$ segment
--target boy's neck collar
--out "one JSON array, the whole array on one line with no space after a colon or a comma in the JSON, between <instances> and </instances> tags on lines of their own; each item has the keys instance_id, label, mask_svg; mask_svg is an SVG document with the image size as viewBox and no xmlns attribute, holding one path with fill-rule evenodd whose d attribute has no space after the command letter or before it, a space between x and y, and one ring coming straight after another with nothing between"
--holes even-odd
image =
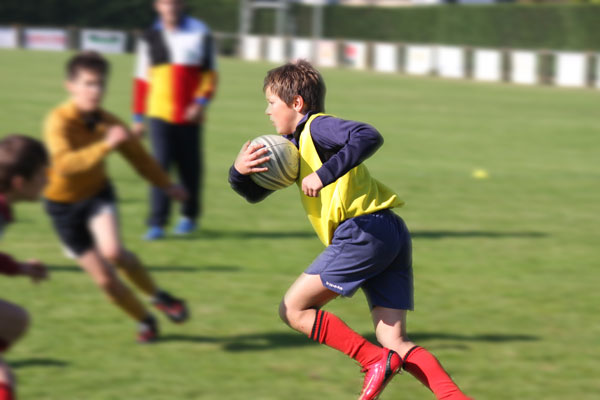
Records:
<instances>
[{"instance_id":1,"label":"boy's neck collar","mask_svg":"<svg viewBox=\"0 0 600 400\"><path fill-rule=\"evenodd\" d=\"M302 132L306 123L310 117L310 116L314 114L314 112L312 111L308 111L299 122L296 126L296 128L294 132L293 133L294 139L299 140L300 133Z\"/></svg>"}]
</instances>

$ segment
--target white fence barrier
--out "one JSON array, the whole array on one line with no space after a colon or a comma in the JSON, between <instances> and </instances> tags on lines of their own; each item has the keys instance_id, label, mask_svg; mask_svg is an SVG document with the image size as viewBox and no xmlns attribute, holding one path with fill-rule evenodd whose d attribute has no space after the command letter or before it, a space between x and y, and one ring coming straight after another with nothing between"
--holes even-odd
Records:
<instances>
[{"instance_id":1,"label":"white fence barrier","mask_svg":"<svg viewBox=\"0 0 600 400\"><path fill-rule=\"evenodd\" d=\"M596 54L595 58L596 66L596 88L600 89L600 54Z\"/></svg>"},{"instance_id":2,"label":"white fence barrier","mask_svg":"<svg viewBox=\"0 0 600 400\"><path fill-rule=\"evenodd\" d=\"M238 47L241 59L253 61L265 60L275 63L282 63L288 60L307 59L322 67L344 66L356 69L372 69L379 72L393 73L402 71L412 75L429 75L433 73L446 78L466 78L468 65L472 66L471 75L473 79L483 81L500 81L504 80L503 52L496 49L475 49L471 52L460 46L430 45L353 41L340 41L328 39L290 38L274 36L266 37L255 35L238 36L234 34L218 34L229 41L234 40L233 48ZM600 53L540 50L506 50L507 68L506 79L512 83L530 85L543 83L564 87L594 87L600 90ZM21 46L28 49L45 50L64 50L78 48L109 53L121 53L129 50L127 44L131 32L92 29L70 30L55 28L41 28L10 26L0 26L0 48L17 48ZM69 40L72 34L80 34L79 41ZM225 42L230 50L233 46Z\"/></svg>"},{"instance_id":3,"label":"white fence barrier","mask_svg":"<svg viewBox=\"0 0 600 400\"><path fill-rule=\"evenodd\" d=\"M465 78L465 70L464 51L462 48L455 46L438 46L436 50L436 70L439 76L447 78Z\"/></svg>"},{"instance_id":4,"label":"white fence barrier","mask_svg":"<svg viewBox=\"0 0 600 400\"><path fill-rule=\"evenodd\" d=\"M125 32L110 30L96 30L86 29L81 31L81 48L84 50L92 50L105 53L125 53L127 37Z\"/></svg>"},{"instance_id":5,"label":"white fence barrier","mask_svg":"<svg viewBox=\"0 0 600 400\"><path fill-rule=\"evenodd\" d=\"M66 50L68 47L68 38L66 30L62 29L42 28L26 28L24 32L24 47L29 49L44 50L51 50L55 51Z\"/></svg>"},{"instance_id":6,"label":"white fence barrier","mask_svg":"<svg viewBox=\"0 0 600 400\"><path fill-rule=\"evenodd\" d=\"M241 55L244 60L253 61L257 61L262 59L261 49L262 47L262 42L261 37L257 36L252 36L248 35L243 37L241 44Z\"/></svg>"},{"instance_id":7,"label":"white fence barrier","mask_svg":"<svg viewBox=\"0 0 600 400\"><path fill-rule=\"evenodd\" d=\"M316 62L319 66L326 67L336 67L338 64L338 45L336 41L332 40L318 40L316 43L317 54L316 55Z\"/></svg>"},{"instance_id":8,"label":"white fence barrier","mask_svg":"<svg viewBox=\"0 0 600 400\"><path fill-rule=\"evenodd\" d=\"M296 38L292 40L292 51L291 58L294 60L303 59L308 60L312 60L313 56L312 51L313 53L313 41L309 39Z\"/></svg>"},{"instance_id":9,"label":"white fence barrier","mask_svg":"<svg viewBox=\"0 0 600 400\"><path fill-rule=\"evenodd\" d=\"M343 47L344 61L346 65L352 68L357 69L367 69L367 45L365 42L355 41L345 41Z\"/></svg>"},{"instance_id":10,"label":"white fence barrier","mask_svg":"<svg viewBox=\"0 0 600 400\"><path fill-rule=\"evenodd\" d=\"M285 61L287 57L286 56L286 43L284 38L280 37L267 37L267 61L275 63L281 63Z\"/></svg>"},{"instance_id":11,"label":"white fence barrier","mask_svg":"<svg viewBox=\"0 0 600 400\"><path fill-rule=\"evenodd\" d=\"M394 44L386 43L375 43L373 50L374 52L373 67L376 71L383 72L391 73L399 71L398 58L398 46Z\"/></svg>"},{"instance_id":12,"label":"white fence barrier","mask_svg":"<svg viewBox=\"0 0 600 400\"><path fill-rule=\"evenodd\" d=\"M482 81L501 81L501 51L489 49L477 49L474 53L474 79Z\"/></svg>"},{"instance_id":13,"label":"white fence barrier","mask_svg":"<svg viewBox=\"0 0 600 400\"><path fill-rule=\"evenodd\" d=\"M510 56L511 62L511 68L510 79L513 83L529 85L538 83L538 58L536 53L532 51L518 51L512 51Z\"/></svg>"},{"instance_id":14,"label":"white fence barrier","mask_svg":"<svg viewBox=\"0 0 600 400\"><path fill-rule=\"evenodd\" d=\"M405 53L405 72L414 75L428 75L433 71L434 65L434 50L432 46L407 45Z\"/></svg>"},{"instance_id":15,"label":"white fence barrier","mask_svg":"<svg viewBox=\"0 0 600 400\"><path fill-rule=\"evenodd\" d=\"M14 48L18 47L18 32L16 28L10 27L0 27L0 48Z\"/></svg>"},{"instance_id":16,"label":"white fence barrier","mask_svg":"<svg viewBox=\"0 0 600 400\"><path fill-rule=\"evenodd\" d=\"M586 74L587 70L586 65L586 59L585 54L570 52L557 52L555 60L555 72L556 70L555 82L556 86L581 87L585 86L586 80Z\"/></svg>"}]
</instances>

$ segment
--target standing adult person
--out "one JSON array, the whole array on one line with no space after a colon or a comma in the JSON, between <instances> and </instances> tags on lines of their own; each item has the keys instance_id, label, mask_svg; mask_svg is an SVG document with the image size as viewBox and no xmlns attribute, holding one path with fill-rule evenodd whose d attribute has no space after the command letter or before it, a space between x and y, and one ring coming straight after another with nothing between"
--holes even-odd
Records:
<instances>
[{"instance_id":1,"label":"standing adult person","mask_svg":"<svg viewBox=\"0 0 600 400\"><path fill-rule=\"evenodd\" d=\"M196 230L201 212L201 194L203 175L202 134L205 111L214 94L217 80L214 43L210 30L204 22L184 14L184 0L154 0L154 7L159 17L152 27L144 33L138 44L133 107L134 116L133 133L143 135L147 120L154 156L165 170L169 170L172 164L176 166L180 182L189 194L189 199L182 204L180 218L174 229L174 234L187 235ZM170 211L170 199L160 190L152 188L150 194L150 214L148 218L148 229L144 237L148 240L164 238Z\"/></svg>"}]
</instances>

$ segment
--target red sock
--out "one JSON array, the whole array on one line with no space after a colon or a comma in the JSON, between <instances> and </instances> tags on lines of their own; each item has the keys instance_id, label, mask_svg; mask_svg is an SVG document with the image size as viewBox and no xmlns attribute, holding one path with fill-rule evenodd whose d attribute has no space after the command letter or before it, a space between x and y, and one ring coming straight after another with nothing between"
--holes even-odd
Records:
<instances>
[{"instance_id":1,"label":"red sock","mask_svg":"<svg viewBox=\"0 0 600 400\"><path fill-rule=\"evenodd\" d=\"M17 399L13 396L13 393L12 388L8 385L4 383L0 383L0 400L13 400Z\"/></svg>"},{"instance_id":2,"label":"red sock","mask_svg":"<svg viewBox=\"0 0 600 400\"><path fill-rule=\"evenodd\" d=\"M360 363L364 367L380 359L382 352L382 348L371 343L347 326L344 322L334 315L322 310L317 310L315 321L311 333L309 337L313 340L326 345L342 352Z\"/></svg>"},{"instance_id":3,"label":"red sock","mask_svg":"<svg viewBox=\"0 0 600 400\"><path fill-rule=\"evenodd\" d=\"M404 369L413 375L434 393L439 400L470 400L457 386L443 368L437 359L429 352L420 346L416 346L407 352L405 356L403 365Z\"/></svg>"}]
</instances>

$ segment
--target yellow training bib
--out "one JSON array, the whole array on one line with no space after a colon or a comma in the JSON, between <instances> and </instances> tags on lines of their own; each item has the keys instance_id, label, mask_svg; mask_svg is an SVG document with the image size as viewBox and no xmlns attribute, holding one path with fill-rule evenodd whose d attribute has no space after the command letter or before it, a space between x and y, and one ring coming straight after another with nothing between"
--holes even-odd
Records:
<instances>
[{"instance_id":1,"label":"yellow training bib","mask_svg":"<svg viewBox=\"0 0 600 400\"><path fill-rule=\"evenodd\" d=\"M300 171L297 183L300 190L301 200L308 217L319 238L326 246L330 244L335 230L341 222L347 219L385 209L402 206L404 202L390 189L372 177L364 164L360 164L332 183L321 189L318 197L308 197L302 191L302 179L321 168L322 163L312 139L310 128L312 121L316 118L327 114L318 113L310 116L300 135L299 141L300 163Z\"/></svg>"}]
</instances>

